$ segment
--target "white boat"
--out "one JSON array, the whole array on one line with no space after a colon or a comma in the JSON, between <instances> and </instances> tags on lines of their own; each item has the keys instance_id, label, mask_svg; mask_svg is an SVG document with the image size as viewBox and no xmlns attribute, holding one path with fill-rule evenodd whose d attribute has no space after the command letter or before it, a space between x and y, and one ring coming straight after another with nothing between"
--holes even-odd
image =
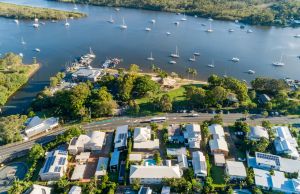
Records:
<instances>
[{"instance_id":1,"label":"white boat","mask_svg":"<svg viewBox=\"0 0 300 194\"><path fill-rule=\"evenodd\" d=\"M147 27L146 26L145 31L149 31L147 32L151 31L151 28Z\"/></svg>"},{"instance_id":2,"label":"white boat","mask_svg":"<svg viewBox=\"0 0 300 194\"><path fill-rule=\"evenodd\" d=\"M293 36L296 38L300 38L300 34L297 34Z\"/></svg>"},{"instance_id":3,"label":"white boat","mask_svg":"<svg viewBox=\"0 0 300 194\"><path fill-rule=\"evenodd\" d=\"M34 22L37 23L39 22L39 19L35 17Z\"/></svg>"},{"instance_id":4,"label":"white boat","mask_svg":"<svg viewBox=\"0 0 300 194\"><path fill-rule=\"evenodd\" d=\"M122 23L120 26L121 29L127 29L127 25L125 24L125 20L123 16Z\"/></svg>"},{"instance_id":5,"label":"white boat","mask_svg":"<svg viewBox=\"0 0 300 194\"><path fill-rule=\"evenodd\" d=\"M74 4L74 8L72 9L77 10L78 10L78 8L76 4Z\"/></svg>"},{"instance_id":6,"label":"white boat","mask_svg":"<svg viewBox=\"0 0 300 194\"><path fill-rule=\"evenodd\" d=\"M172 60L168 62L171 64L176 64L176 61Z\"/></svg>"},{"instance_id":7,"label":"white boat","mask_svg":"<svg viewBox=\"0 0 300 194\"><path fill-rule=\"evenodd\" d=\"M166 32L166 36L167 34L168 36L172 34L170 32Z\"/></svg>"},{"instance_id":8,"label":"white boat","mask_svg":"<svg viewBox=\"0 0 300 194\"><path fill-rule=\"evenodd\" d=\"M179 58L180 56L179 57L178 47L176 45L176 49L175 53L171 53L170 57L175 58Z\"/></svg>"},{"instance_id":9,"label":"white boat","mask_svg":"<svg viewBox=\"0 0 300 194\"><path fill-rule=\"evenodd\" d=\"M231 32L234 32L234 29L230 29L227 31Z\"/></svg>"},{"instance_id":10,"label":"white boat","mask_svg":"<svg viewBox=\"0 0 300 194\"><path fill-rule=\"evenodd\" d=\"M209 29L208 29L205 31L209 33L213 32L213 30L211 26L211 22L210 25Z\"/></svg>"},{"instance_id":11,"label":"white boat","mask_svg":"<svg viewBox=\"0 0 300 194\"><path fill-rule=\"evenodd\" d=\"M200 56L200 54L201 53L197 52L192 53L195 55L193 56Z\"/></svg>"},{"instance_id":12,"label":"white boat","mask_svg":"<svg viewBox=\"0 0 300 194\"><path fill-rule=\"evenodd\" d=\"M64 25L68 27L69 25L70 27L70 24L67 20L67 18Z\"/></svg>"},{"instance_id":13,"label":"white boat","mask_svg":"<svg viewBox=\"0 0 300 194\"><path fill-rule=\"evenodd\" d=\"M283 55L281 55L280 61L276 61L272 63L274 67L275 66L284 66L285 64L286 63L282 62L283 58Z\"/></svg>"},{"instance_id":14,"label":"white boat","mask_svg":"<svg viewBox=\"0 0 300 194\"><path fill-rule=\"evenodd\" d=\"M181 21L187 21L187 19L185 15L185 13L181 19Z\"/></svg>"},{"instance_id":15,"label":"white boat","mask_svg":"<svg viewBox=\"0 0 300 194\"><path fill-rule=\"evenodd\" d=\"M23 53L19 53L19 56L23 58L24 57Z\"/></svg>"},{"instance_id":16,"label":"white boat","mask_svg":"<svg viewBox=\"0 0 300 194\"><path fill-rule=\"evenodd\" d=\"M26 43L23 38L22 36L21 40L21 44L23 45L27 44Z\"/></svg>"},{"instance_id":17,"label":"white boat","mask_svg":"<svg viewBox=\"0 0 300 194\"><path fill-rule=\"evenodd\" d=\"M96 58L96 56L93 52L90 46L89 51L90 52L86 55L91 58Z\"/></svg>"},{"instance_id":18,"label":"white boat","mask_svg":"<svg viewBox=\"0 0 300 194\"><path fill-rule=\"evenodd\" d=\"M178 26L178 25L181 23L177 21L175 22L173 23Z\"/></svg>"},{"instance_id":19,"label":"white boat","mask_svg":"<svg viewBox=\"0 0 300 194\"><path fill-rule=\"evenodd\" d=\"M106 22L113 23L114 23L114 19L113 19L112 15L111 15L109 20Z\"/></svg>"},{"instance_id":20,"label":"white boat","mask_svg":"<svg viewBox=\"0 0 300 194\"><path fill-rule=\"evenodd\" d=\"M39 26L39 24L38 23L34 23L33 26L34 28L38 28Z\"/></svg>"},{"instance_id":21,"label":"white boat","mask_svg":"<svg viewBox=\"0 0 300 194\"><path fill-rule=\"evenodd\" d=\"M120 11L120 8L115 8L115 11Z\"/></svg>"},{"instance_id":22,"label":"white boat","mask_svg":"<svg viewBox=\"0 0 300 194\"><path fill-rule=\"evenodd\" d=\"M17 24L19 24L19 20L17 19L16 19L13 21Z\"/></svg>"},{"instance_id":23,"label":"white boat","mask_svg":"<svg viewBox=\"0 0 300 194\"><path fill-rule=\"evenodd\" d=\"M35 48L34 51L39 52L40 52L40 49L39 48Z\"/></svg>"},{"instance_id":24,"label":"white boat","mask_svg":"<svg viewBox=\"0 0 300 194\"><path fill-rule=\"evenodd\" d=\"M248 70L248 72L246 73L251 74L255 74L255 71L253 70Z\"/></svg>"},{"instance_id":25,"label":"white boat","mask_svg":"<svg viewBox=\"0 0 300 194\"><path fill-rule=\"evenodd\" d=\"M211 18L207 19L211 22L214 20Z\"/></svg>"},{"instance_id":26,"label":"white boat","mask_svg":"<svg viewBox=\"0 0 300 194\"><path fill-rule=\"evenodd\" d=\"M240 21L236 20L235 19L235 23L238 23Z\"/></svg>"},{"instance_id":27,"label":"white boat","mask_svg":"<svg viewBox=\"0 0 300 194\"><path fill-rule=\"evenodd\" d=\"M207 65L208 67L213 68L215 67L214 62L214 60L212 60L212 63Z\"/></svg>"},{"instance_id":28,"label":"white boat","mask_svg":"<svg viewBox=\"0 0 300 194\"><path fill-rule=\"evenodd\" d=\"M234 57L230 60L233 62L239 62L241 60L239 59L240 58Z\"/></svg>"},{"instance_id":29,"label":"white boat","mask_svg":"<svg viewBox=\"0 0 300 194\"><path fill-rule=\"evenodd\" d=\"M196 15L193 16L196 18L198 18L198 16Z\"/></svg>"},{"instance_id":30,"label":"white boat","mask_svg":"<svg viewBox=\"0 0 300 194\"><path fill-rule=\"evenodd\" d=\"M155 18L154 20L153 18L150 22L153 24L157 23L156 22Z\"/></svg>"},{"instance_id":31,"label":"white boat","mask_svg":"<svg viewBox=\"0 0 300 194\"><path fill-rule=\"evenodd\" d=\"M194 62L196 61L195 55L192 56L194 57L189 58L189 61Z\"/></svg>"},{"instance_id":32,"label":"white boat","mask_svg":"<svg viewBox=\"0 0 300 194\"><path fill-rule=\"evenodd\" d=\"M248 28L247 33L252 33L253 32L250 28L249 30Z\"/></svg>"},{"instance_id":33,"label":"white boat","mask_svg":"<svg viewBox=\"0 0 300 194\"><path fill-rule=\"evenodd\" d=\"M152 55L152 51L150 54L150 57L147 58L147 60L152 61L154 61L154 59Z\"/></svg>"}]
</instances>

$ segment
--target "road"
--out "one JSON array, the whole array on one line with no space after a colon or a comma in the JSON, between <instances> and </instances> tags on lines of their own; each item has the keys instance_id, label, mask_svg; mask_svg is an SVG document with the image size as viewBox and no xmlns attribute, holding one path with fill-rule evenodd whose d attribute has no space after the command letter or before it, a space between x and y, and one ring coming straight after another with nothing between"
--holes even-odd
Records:
<instances>
[{"instance_id":1,"label":"road","mask_svg":"<svg viewBox=\"0 0 300 194\"><path fill-rule=\"evenodd\" d=\"M32 146L36 143L44 144L49 142L55 139L58 134L63 132L66 128L60 128L48 133L44 134L36 139L2 146L0 148L0 162L8 161L8 160L25 155ZM87 131L93 130L106 129L114 129L118 126L123 125L129 125L134 126L142 124L140 122L150 119L152 117L140 117L136 118L124 117L116 117L105 120L89 123L82 126ZM190 123L194 122L198 123L210 119L215 115L206 113L201 113L196 117L188 117L188 114L182 113L170 113L163 116L167 117L167 121L169 124L174 123ZM300 123L300 118L280 117L270 117L268 118L261 118L253 120L247 118L247 122L251 125L260 124L262 120L268 120L274 124L285 124ZM234 123L238 119L245 116L242 114L223 114L223 121L225 125Z\"/></svg>"}]
</instances>

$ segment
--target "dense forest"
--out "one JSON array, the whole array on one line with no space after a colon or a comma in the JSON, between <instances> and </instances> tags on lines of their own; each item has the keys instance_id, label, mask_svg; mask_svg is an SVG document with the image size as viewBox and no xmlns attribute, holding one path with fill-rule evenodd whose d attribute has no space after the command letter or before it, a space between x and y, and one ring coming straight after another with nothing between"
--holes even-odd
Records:
<instances>
[{"instance_id":1,"label":"dense forest","mask_svg":"<svg viewBox=\"0 0 300 194\"><path fill-rule=\"evenodd\" d=\"M39 66L38 64L28 65L24 65L22 62L22 58L18 55L11 53L7 53L4 57L0 58L0 106L5 104L9 97L14 93L23 85L27 82L30 76L37 70Z\"/></svg>"},{"instance_id":2,"label":"dense forest","mask_svg":"<svg viewBox=\"0 0 300 194\"><path fill-rule=\"evenodd\" d=\"M229 20L239 20L245 23L267 25L276 25L285 26L289 24L291 19L300 19L300 2L296 0L60 0L58 1L66 2L87 3L96 5L107 6L115 6L145 9L163 11L178 12L206 17L211 17L216 19Z\"/></svg>"},{"instance_id":3,"label":"dense forest","mask_svg":"<svg viewBox=\"0 0 300 194\"><path fill-rule=\"evenodd\" d=\"M28 19L34 19L35 17L41 19L52 19L59 20L72 17L74 18L78 18L86 16L86 15L82 13L65 11L58 10L46 8L31 7L29 6L18 5L0 2L0 16L3 17L9 18Z\"/></svg>"}]
</instances>

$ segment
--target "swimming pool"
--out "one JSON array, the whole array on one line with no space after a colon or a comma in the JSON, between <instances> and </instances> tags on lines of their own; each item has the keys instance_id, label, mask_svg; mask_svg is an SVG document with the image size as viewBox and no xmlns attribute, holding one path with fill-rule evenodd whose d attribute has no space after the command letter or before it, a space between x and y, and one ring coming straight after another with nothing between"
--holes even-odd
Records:
<instances>
[{"instance_id":1,"label":"swimming pool","mask_svg":"<svg viewBox=\"0 0 300 194\"><path fill-rule=\"evenodd\" d=\"M144 159L143 162L144 165L146 165L146 161L147 162L149 166L153 166L156 165L156 161L153 159Z\"/></svg>"}]
</instances>

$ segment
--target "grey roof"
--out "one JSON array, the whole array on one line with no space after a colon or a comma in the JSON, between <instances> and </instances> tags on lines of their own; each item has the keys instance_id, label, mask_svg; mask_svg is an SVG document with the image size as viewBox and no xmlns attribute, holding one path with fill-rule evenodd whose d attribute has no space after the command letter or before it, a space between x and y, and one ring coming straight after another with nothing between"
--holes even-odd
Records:
<instances>
[{"instance_id":1,"label":"grey roof","mask_svg":"<svg viewBox=\"0 0 300 194\"><path fill-rule=\"evenodd\" d=\"M258 99L260 103L264 103L263 104L268 102L272 100L271 99L267 94L261 94L260 96L259 94L259 99Z\"/></svg>"},{"instance_id":2,"label":"grey roof","mask_svg":"<svg viewBox=\"0 0 300 194\"><path fill-rule=\"evenodd\" d=\"M124 147L128 146L127 145L128 129L128 125L125 125L117 127L114 140L115 146L115 148Z\"/></svg>"},{"instance_id":3,"label":"grey roof","mask_svg":"<svg viewBox=\"0 0 300 194\"><path fill-rule=\"evenodd\" d=\"M207 174L207 166L205 157L202 152L198 151L192 153L192 161L194 172L194 174L203 174L205 177Z\"/></svg>"},{"instance_id":4,"label":"grey roof","mask_svg":"<svg viewBox=\"0 0 300 194\"><path fill-rule=\"evenodd\" d=\"M227 159L226 164L227 171L229 176L234 176L245 177L247 176L246 171L246 169L243 163L244 162L234 161L228 161Z\"/></svg>"},{"instance_id":5,"label":"grey roof","mask_svg":"<svg viewBox=\"0 0 300 194\"><path fill-rule=\"evenodd\" d=\"M252 139L259 139L263 137L267 139L269 139L269 136L267 131L264 127L260 126L251 126L250 129L249 138Z\"/></svg>"}]
</instances>

